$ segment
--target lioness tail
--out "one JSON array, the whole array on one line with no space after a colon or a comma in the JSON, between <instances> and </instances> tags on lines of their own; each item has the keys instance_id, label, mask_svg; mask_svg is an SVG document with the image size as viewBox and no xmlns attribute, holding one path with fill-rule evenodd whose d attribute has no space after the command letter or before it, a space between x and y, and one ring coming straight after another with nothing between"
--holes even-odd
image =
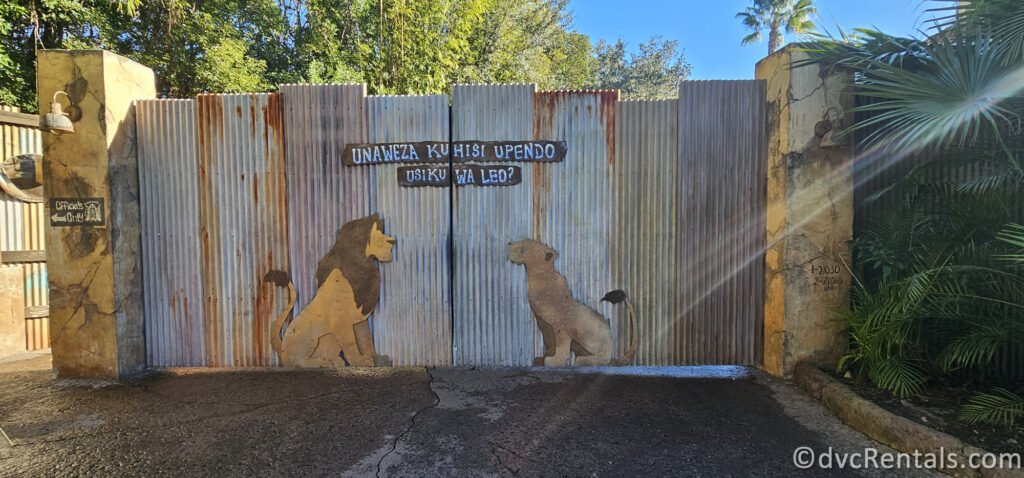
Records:
<instances>
[{"instance_id":1,"label":"lioness tail","mask_svg":"<svg viewBox=\"0 0 1024 478\"><path fill-rule=\"evenodd\" d=\"M289 301L286 308L275 320L271 326L271 343L272 347L279 359L283 361L282 352L282 341L281 337L284 331L285 322L288 316L292 313L296 300L296 291L287 273L279 270L273 270L264 275L264 282L271 282L280 287L287 287L289 291Z\"/></svg>"},{"instance_id":2,"label":"lioness tail","mask_svg":"<svg viewBox=\"0 0 1024 478\"><path fill-rule=\"evenodd\" d=\"M615 304L625 302L628 310L631 329L631 341L629 349L620 358L611 360L610 365L615 366L622 366L631 363L638 347L638 330L635 310L626 293L621 290L613 290L606 294L602 300Z\"/></svg>"}]
</instances>

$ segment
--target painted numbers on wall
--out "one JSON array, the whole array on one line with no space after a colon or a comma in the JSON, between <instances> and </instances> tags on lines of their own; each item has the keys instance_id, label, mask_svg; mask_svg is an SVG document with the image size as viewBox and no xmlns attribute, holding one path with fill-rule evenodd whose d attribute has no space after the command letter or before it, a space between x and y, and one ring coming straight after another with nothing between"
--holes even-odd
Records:
<instances>
[{"instance_id":1,"label":"painted numbers on wall","mask_svg":"<svg viewBox=\"0 0 1024 478\"><path fill-rule=\"evenodd\" d=\"M831 265L814 263L810 265L810 271L813 278L812 286L817 290L827 292L837 290L839 286L843 284L843 277L841 276L842 268L838 265Z\"/></svg>"}]
</instances>

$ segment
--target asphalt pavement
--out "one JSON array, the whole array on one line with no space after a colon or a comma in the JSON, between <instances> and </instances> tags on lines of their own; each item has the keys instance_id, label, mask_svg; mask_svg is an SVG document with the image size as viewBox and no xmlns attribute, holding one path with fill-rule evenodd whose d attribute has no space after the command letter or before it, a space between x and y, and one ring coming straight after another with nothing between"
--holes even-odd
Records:
<instances>
[{"instance_id":1,"label":"asphalt pavement","mask_svg":"<svg viewBox=\"0 0 1024 478\"><path fill-rule=\"evenodd\" d=\"M0 362L0 426L14 444L10 446L0 434L0 476L570 476L888 476L895 470L837 468L800 469L793 464L794 452L804 446L820 452L856 453L868 448L891 452L841 424L827 409L785 383L751 368L689 368L593 370L414 368L319 370L312 371L179 369L159 372L129 383L52 379L49 356L38 355Z\"/></svg>"}]
</instances>

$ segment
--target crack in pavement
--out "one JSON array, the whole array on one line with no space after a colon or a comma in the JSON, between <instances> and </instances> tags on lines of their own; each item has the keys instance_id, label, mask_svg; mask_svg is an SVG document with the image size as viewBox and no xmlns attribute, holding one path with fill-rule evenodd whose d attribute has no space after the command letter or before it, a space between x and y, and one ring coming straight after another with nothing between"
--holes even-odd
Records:
<instances>
[{"instance_id":1,"label":"crack in pavement","mask_svg":"<svg viewBox=\"0 0 1024 478\"><path fill-rule=\"evenodd\" d=\"M497 452L498 449L503 450L505 449L501 447L489 442L491 453L497 461L500 466L515 476L518 476L518 470L514 470L507 465L503 463L500 456ZM516 455L512 453L510 454Z\"/></svg>"},{"instance_id":2,"label":"crack in pavement","mask_svg":"<svg viewBox=\"0 0 1024 478\"><path fill-rule=\"evenodd\" d=\"M435 398L432 404L417 411L411 417L409 426L403 432L396 436L389 451L383 455L377 463L375 477L380 478L381 466L384 460L396 450L399 442L407 435L409 434L414 427L416 418L423 412L439 405L440 401L440 397L433 389L432 385L435 379L428 366L423 369L431 379L428 382L428 388Z\"/></svg>"}]
</instances>

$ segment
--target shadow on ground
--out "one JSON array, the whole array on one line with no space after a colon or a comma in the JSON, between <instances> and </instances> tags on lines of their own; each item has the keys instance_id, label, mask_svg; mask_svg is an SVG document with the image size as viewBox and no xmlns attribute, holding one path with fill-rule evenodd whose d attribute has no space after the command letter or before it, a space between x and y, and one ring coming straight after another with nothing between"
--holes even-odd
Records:
<instances>
[{"instance_id":1,"label":"shadow on ground","mask_svg":"<svg viewBox=\"0 0 1024 478\"><path fill-rule=\"evenodd\" d=\"M230 476L525 476L820 475L822 470L797 470L791 462L795 447L856 449L874 445L841 425L817 404L781 383L756 373L741 379L707 379L584 374L535 370L481 370L408 368L329 371L246 370L242 371L178 370L123 384L86 381L53 381L48 356L0 364L0 425L16 445L0 444L0 476L109 476L113 475ZM852 470L829 470L830 475L868 476Z\"/></svg>"}]
</instances>

